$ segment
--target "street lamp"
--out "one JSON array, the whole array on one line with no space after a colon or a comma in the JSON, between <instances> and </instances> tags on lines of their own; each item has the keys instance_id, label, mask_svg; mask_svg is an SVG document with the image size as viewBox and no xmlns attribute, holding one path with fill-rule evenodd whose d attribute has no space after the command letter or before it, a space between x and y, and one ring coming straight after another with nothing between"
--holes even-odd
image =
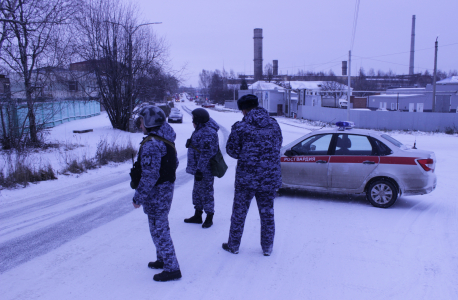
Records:
<instances>
[{"instance_id":1,"label":"street lamp","mask_svg":"<svg viewBox=\"0 0 458 300\"><path fill-rule=\"evenodd\" d=\"M127 91L129 99L129 115L128 130L129 132L133 132L134 125L133 127L133 125L134 121L132 116L133 112L132 105L132 88L133 90L132 83L133 79L132 68L132 36L141 26L157 24L162 24L162 22L158 22L146 23L135 26L132 31L132 27L130 27L131 31L127 30L129 28L122 24L116 22L106 21L104 22L106 22L122 26L126 31L128 35L128 52L129 50L128 59L128 91Z\"/></svg>"}]
</instances>

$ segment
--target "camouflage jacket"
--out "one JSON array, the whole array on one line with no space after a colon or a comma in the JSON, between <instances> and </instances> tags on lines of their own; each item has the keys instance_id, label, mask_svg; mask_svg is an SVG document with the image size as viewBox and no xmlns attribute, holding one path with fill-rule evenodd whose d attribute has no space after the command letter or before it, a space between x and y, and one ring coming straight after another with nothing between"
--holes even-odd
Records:
<instances>
[{"instance_id":1,"label":"camouflage jacket","mask_svg":"<svg viewBox=\"0 0 458 300\"><path fill-rule=\"evenodd\" d=\"M257 107L248 112L241 121L237 122L232 126L231 131L226 147L227 154L238 160L237 165L235 183L236 188L246 188L270 190L281 187L280 151L283 140L281 130L276 120L270 117L267 111L263 108Z\"/></svg>"},{"instance_id":2,"label":"camouflage jacket","mask_svg":"<svg viewBox=\"0 0 458 300\"><path fill-rule=\"evenodd\" d=\"M133 200L134 203L143 205L144 213L160 216L167 215L170 209L173 196L173 191L174 183L166 182L156 185L156 183L160 176L161 158L167 154L165 142L154 139L150 139L142 146L139 153L142 169L140 182L135 192ZM169 124L165 123L158 128L153 129L152 133L164 138L171 142L175 141L176 135L172 127ZM176 161L175 172L179 163L176 152Z\"/></svg>"},{"instance_id":3,"label":"camouflage jacket","mask_svg":"<svg viewBox=\"0 0 458 300\"><path fill-rule=\"evenodd\" d=\"M191 137L191 142L192 146L189 146L187 156L187 165L186 172L193 175L199 170L204 173L211 174L211 171L209 162L212 157L216 154L219 146L218 133L219 127L215 121L211 117L208 122L199 124L197 126Z\"/></svg>"}]
</instances>

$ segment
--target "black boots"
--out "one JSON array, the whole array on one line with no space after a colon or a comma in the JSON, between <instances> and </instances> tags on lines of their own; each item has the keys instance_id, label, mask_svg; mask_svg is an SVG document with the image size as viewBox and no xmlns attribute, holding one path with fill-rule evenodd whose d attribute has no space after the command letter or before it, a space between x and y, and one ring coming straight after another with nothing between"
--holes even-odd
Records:
<instances>
[{"instance_id":1,"label":"black boots","mask_svg":"<svg viewBox=\"0 0 458 300\"><path fill-rule=\"evenodd\" d=\"M189 223L202 224L202 217L203 211L201 210L195 210L195 215L189 218L185 219L184 220L185 223Z\"/></svg>"},{"instance_id":2,"label":"black boots","mask_svg":"<svg viewBox=\"0 0 458 300\"><path fill-rule=\"evenodd\" d=\"M182 277L180 269L176 271L169 272L165 271L164 271L153 276L153 280L162 282L180 279ZM152 269L163 269L164 265L164 262L158 261L154 261L156 262L150 262L148 263L148 267Z\"/></svg>"},{"instance_id":3,"label":"black boots","mask_svg":"<svg viewBox=\"0 0 458 300\"><path fill-rule=\"evenodd\" d=\"M168 272L164 271L153 276L153 280L162 282L180 279L182 277L180 269L176 271Z\"/></svg>"},{"instance_id":4,"label":"black boots","mask_svg":"<svg viewBox=\"0 0 458 300\"><path fill-rule=\"evenodd\" d=\"M205 221L202 226L202 228L208 228L212 226L213 225L212 218L213 220L213 216L214 214L212 213L208 213L206 217Z\"/></svg>"},{"instance_id":5,"label":"black boots","mask_svg":"<svg viewBox=\"0 0 458 300\"><path fill-rule=\"evenodd\" d=\"M233 254L237 254L240 252L235 250L234 250L230 248L229 249L228 243L223 243L222 246L223 249Z\"/></svg>"},{"instance_id":6,"label":"black boots","mask_svg":"<svg viewBox=\"0 0 458 300\"><path fill-rule=\"evenodd\" d=\"M164 263L165 262L160 261L156 261L154 262L150 262L148 263L148 267L152 269L163 269Z\"/></svg>"},{"instance_id":7,"label":"black boots","mask_svg":"<svg viewBox=\"0 0 458 300\"><path fill-rule=\"evenodd\" d=\"M194 216L191 217L183 220L185 223L189 223L202 224L203 221L202 218L203 211L201 210L195 210L195 212ZM212 226L213 224L213 213L207 213L207 215L205 221L202 226L202 228L208 228Z\"/></svg>"}]
</instances>

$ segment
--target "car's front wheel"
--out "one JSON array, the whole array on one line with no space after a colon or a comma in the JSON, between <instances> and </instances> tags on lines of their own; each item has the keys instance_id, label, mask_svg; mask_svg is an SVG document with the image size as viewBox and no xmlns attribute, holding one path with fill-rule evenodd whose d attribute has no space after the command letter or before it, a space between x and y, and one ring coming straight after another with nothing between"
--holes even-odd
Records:
<instances>
[{"instance_id":1,"label":"car's front wheel","mask_svg":"<svg viewBox=\"0 0 458 300\"><path fill-rule=\"evenodd\" d=\"M377 180L370 184L369 188L367 189L366 194L367 199L373 206L381 208L387 208L393 205L396 201L398 197L398 193L397 189L394 184L386 180L381 179Z\"/></svg>"}]
</instances>

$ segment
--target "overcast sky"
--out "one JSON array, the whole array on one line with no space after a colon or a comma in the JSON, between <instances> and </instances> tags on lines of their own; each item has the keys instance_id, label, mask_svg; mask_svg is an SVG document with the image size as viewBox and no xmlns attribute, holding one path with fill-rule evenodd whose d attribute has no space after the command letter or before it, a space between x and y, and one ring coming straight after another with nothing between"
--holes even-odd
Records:
<instances>
[{"instance_id":1,"label":"overcast sky","mask_svg":"<svg viewBox=\"0 0 458 300\"><path fill-rule=\"evenodd\" d=\"M170 56L174 68L179 69L186 64L185 85L198 86L198 73L203 69L212 70L224 68L228 71L232 69L236 73L253 74L253 28L263 28L263 66L276 58L279 62L279 74L295 74L299 69L328 72L331 68L337 75L341 75L341 60L347 60L351 44L356 4L356 0L324 0L316 1L286 0L280 1L238 0L226 1L204 0L169 0L165 1L137 0L144 21L164 23L153 26L157 34L165 37L170 46ZM432 74L434 67L434 42L439 35L438 69L445 71L458 70L458 0L390 0L376 1L361 0L352 50L352 76L361 66L367 71L371 68L387 71L391 70L398 74L408 74L409 67L412 15L416 15L415 66L415 73L424 72L427 68Z\"/></svg>"}]
</instances>

